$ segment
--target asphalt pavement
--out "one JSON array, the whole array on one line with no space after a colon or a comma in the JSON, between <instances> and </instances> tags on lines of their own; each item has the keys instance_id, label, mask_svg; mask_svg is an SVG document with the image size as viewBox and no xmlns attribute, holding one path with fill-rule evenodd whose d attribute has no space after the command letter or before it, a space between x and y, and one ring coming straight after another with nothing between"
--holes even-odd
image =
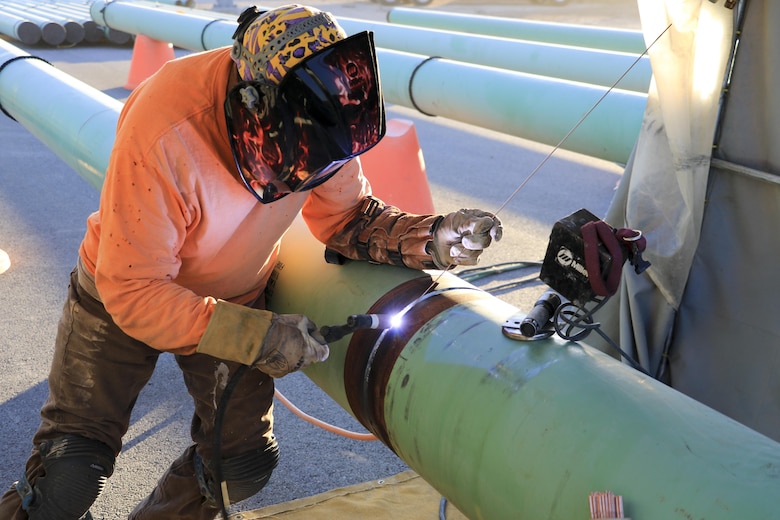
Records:
<instances>
[{"instance_id":1,"label":"asphalt pavement","mask_svg":"<svg viewBox=\"0 0 780 520\"><path fill-rule=\"evenodd\" d=\"M9 255L11 267L0 276L0 364L4 372L0 389L0 485L4 487L20 477L47 390L46 382L56 328L70 272L75 263L87 216L98 207L98 193L18 123L0 114L0 249ZM495 211L551 151L550 147L441 118L426 116L405 107L389 106L387 116L412 120L419 135L436 210L442 213L470 206ZM583 207L603 216L622 172L622 166L558 150L499 214L504 224L504 239L484 254L482 265L514 261L538 261L543 257L550 229L557 220ZM96 520L123 518L154 485L158 477L189 442L188 436L192 405L172 356L162 355L153 378L140 395L114 476L93 509ZM245 510L295 499L343 486L387 477L409 468L379 442L353 441L324 431L300 420L278 403L276 410L276 430L283 450L280 465L262 494L238 506ZM122 100L130 93L125 88L132 46L81 45L70 48L35 47L26 49L74 77ZM354 419L300 373L278 380L279 389L301 408L326 421L356 431L364 431ZM495 295L526 311L543 289L531 268L476 282L487 290L506 284L519 283L521 288L500 289ZM375 3L311 2L347 17L381 20L387 8ZM558 10L561 15L579 3L566 7L532 6L528 9ZM448 2L440 7L461 9L464 3ZM493 12L486 4L478 4L478 10ZM574 15L561 21L573 23Z\"/></svg>"}]
</instances>

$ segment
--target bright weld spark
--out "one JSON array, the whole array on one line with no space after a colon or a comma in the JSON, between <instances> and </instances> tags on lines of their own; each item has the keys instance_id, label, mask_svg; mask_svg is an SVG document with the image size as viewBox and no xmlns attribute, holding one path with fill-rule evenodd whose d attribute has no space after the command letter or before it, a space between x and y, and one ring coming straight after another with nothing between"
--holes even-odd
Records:
<instances>
[{"instance_id":1,"label":"bright weld spark","mask_svg":"<svg viewBox=\"0 0 780 520\"><path fill-rule=\"evenodd\" d=\"M397 313L392 316L390 320L391 326L391 328L396 328L401 326L403 321L403 313Z\"/></svg>"}]
</instances>

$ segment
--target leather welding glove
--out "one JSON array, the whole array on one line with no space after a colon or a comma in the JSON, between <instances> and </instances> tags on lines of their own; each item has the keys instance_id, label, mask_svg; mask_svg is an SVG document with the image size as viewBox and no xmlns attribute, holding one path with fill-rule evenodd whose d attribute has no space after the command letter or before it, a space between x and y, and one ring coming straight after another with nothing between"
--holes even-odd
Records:
<instances>
[{"instance_id":1,"label":"leather welding glove","mask_svg":"<svg viewBox=\"0 0 780 520\"><path fill-rule=\"evenodd\" d=\"M429 245L429 251L437 267L441 269L446 269L454 265L476 265L483 249L489 246L493 240L499 241L502 236L502 224L496 215L488 212L476 209L462 209L444 216L433 231L433 241Z\"/></svg>"},{"instance_id":2,"label":"leather welding glove","mask_svg":"<svg viewBox=\"0 0 780 520\"><path fill-rule=\"evenodd\" d=\"M224 301L218 300L215 310L197 347L197 352L253 366L274 378L279 378L313 363L327 360L329 352L328 345L313 323L305 316L297 314L277 314L267 310L260 310Z\"/></svg>"}]
</instances>

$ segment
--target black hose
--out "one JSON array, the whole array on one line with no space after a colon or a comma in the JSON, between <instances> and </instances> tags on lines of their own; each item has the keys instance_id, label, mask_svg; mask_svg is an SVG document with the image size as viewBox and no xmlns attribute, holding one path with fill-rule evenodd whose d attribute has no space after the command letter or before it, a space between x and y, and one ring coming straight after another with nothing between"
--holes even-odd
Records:
<instances>
[{"instance_id":1,"label":"black hose","mask_svg":"<svg viewBox=\"0 0 780 520\"><path fill-rule=\"evenodd\" d=\"M247 365L241 365L230 378L224 389L217 408L215 415L213 430L212 449L213 449L212 466L213 477L217 488L215 495L219 502L220 510L224 520L228 520L228 504L223 496L222 485L223 480L221 463L222 433L224 419L226 408L234 390L241 378L250 367Z\"/></svg>"},{"instance_id":2,"label":"black hose","mask_svg":"<svg viewBox=\"0 0 780 520\"><path fill-rule=\"evenodd\" d=\"M442 497L440 502L439 515L439 520L446 520L446 510L448 502L446 498L447 497Z\"/></svg>"}]
</instances>

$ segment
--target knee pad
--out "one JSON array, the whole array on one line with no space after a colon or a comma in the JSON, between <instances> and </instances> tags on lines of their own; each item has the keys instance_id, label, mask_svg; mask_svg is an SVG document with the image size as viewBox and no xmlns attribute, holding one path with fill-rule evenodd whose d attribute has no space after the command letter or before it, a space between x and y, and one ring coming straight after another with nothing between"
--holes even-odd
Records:
<instances>
[{"instance_id":1,"label":"knee pad","mask_svg":"<svg viewBox=\"0 0 780 520\"><path fill-rule=\"evenodd\" d=\"M45 474L39 478L31 485L25 479L16 487L22 498L22 509L26 511L31 520L70 520L83 517L101 493L109 476L113 473L115 458L113 451L101 442L74 435L67 435L42 443L39 448Z\"/></svg>"},{"instance_id":2,"label":"knee pad","mask_svg":"<svg viewBox=\"0 0 780 520\"><path fill-rule=\"evenodd\" d=\"M262 449L221 460L221 467L222 479L227 485L228 495L231 503L236 503L254 496L267 484L274 468L277 466L279 458L279 448L275 438L272 443ZM202 494L211 504L216 504L216 489L218 485L207 471L201 457L196 452L195 457L195 467Z\"/></svg>"}]
</instances>

